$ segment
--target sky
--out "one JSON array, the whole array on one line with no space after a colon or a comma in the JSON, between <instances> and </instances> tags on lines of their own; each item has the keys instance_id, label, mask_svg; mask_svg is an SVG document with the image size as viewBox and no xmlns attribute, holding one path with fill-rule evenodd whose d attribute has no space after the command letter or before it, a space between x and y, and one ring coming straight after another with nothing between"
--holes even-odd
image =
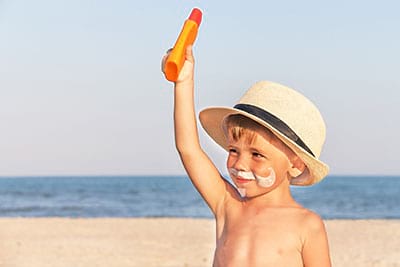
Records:
<instances>
[{"instance_id":1,"label":"sky","mask_svg":"<svg viewBox=\"0 0 400 267\"><path fill-rule=\"evenodd\" d=\"M400 111L400 3L396 1L206 1L163 1L9 0L0 0L0 176L81 175L182 175L184 171L174 146L173 131L173 84L165 80L160 70L160 61L166 50L172 46L192 8L197 7L203 10L203 19L195 45L196 111L211 106L233 106L250 86L259 80L270 80L294 88L308 97L319 107L327 126L327 139L320 158L330 166L330 175L399 175L400 122L398 118ZM204 134L203 128L199 127L201 143L222 173L226 173L225 166L226 153Z\"/></svg>"}]
</instances>

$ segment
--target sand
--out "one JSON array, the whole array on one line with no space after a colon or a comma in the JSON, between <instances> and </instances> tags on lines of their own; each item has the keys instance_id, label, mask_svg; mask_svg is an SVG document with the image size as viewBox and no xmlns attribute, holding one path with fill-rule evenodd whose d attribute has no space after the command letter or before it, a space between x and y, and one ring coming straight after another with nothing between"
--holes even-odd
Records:
<instances>
[{"instance_id":1,"label":"sand","mask_svg":"<svg viewBox=\"0 0 400 267\"><path fill-rule=\"evenodd\" d=\"M211 266L214 247L214 221L204 219L185 219L167 218L145 219L103 219L35 218L1 218L0 223L0 267L7 267L100 267L104 266L111 267L139 266L144 267L178 267L191 266L196 267ZM330 242L333 266L340 267L400 267L400 220L327 220L326 224Z\"/></svg>"}]
</instances>

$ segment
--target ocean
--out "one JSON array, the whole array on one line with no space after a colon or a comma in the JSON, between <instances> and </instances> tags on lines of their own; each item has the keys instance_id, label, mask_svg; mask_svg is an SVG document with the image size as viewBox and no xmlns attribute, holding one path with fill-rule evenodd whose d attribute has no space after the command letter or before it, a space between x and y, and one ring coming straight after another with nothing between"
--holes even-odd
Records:
<instances>
[{"instance_id":1,"label":"ocean","mask_svg":"<svg viewBox=\"0 0 400 267\"><path fill-rule=\"evenodd\" d=\"M212 218L212 214L186 176L108 176L106 177L36 177L0 178L0 217L58 217L87 218L110 217L173 217ZM305 207L318 213L325 219L400 219L400 177L368 176L329 176L321 182L311 187L302 187L292 186L292 192L295 199Z\"/></svg>"}]
</instances>

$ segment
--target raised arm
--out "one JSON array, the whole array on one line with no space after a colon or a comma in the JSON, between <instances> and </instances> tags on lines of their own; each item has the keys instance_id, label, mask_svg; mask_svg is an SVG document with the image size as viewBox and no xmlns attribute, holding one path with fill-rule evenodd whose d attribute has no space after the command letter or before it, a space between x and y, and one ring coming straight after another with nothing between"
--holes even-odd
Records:
<instances>
[{"instance_id":1,"label":"raised arm","mask_svg":"<svg viewBox=\"0 0 400 267\"><path fill-rule=\"evenodd\" d=\"M175 138L176 147L187 173L195 187L199 192L215 215L216 215L223 202L225 195L227 186L215 166L202 149L199 141L194 104L194 60L191 45L186 50L186 59L175 86L174 116Z\"/></svg>"}]
</instances>

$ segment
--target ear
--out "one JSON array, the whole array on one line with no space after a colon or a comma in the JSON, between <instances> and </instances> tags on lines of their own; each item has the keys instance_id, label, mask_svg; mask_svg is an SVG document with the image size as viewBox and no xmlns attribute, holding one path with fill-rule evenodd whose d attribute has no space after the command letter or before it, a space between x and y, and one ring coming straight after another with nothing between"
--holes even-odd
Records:
<instances>
[{"instance_id":1,"label":"ear","mask_svg":"<svg viewBox=\"0 0 400 267\"><path fill-rule=\"evenodd\" d=\"M289 170L288 172L291 177L296 177L302 174L303 171L292 166Z\"/></svg>"},{"instance_id":2,"label":"ear","mask_svg":"<svg viewBox=\"0 0 400 267\"><path fill-rule=\"evenodd\" d=\"M292 164L288 171L289 175L292 177L296 177L302 174L304 171L306 167L303 161L296 155L294 156L293 156L291 160L291 164Z\"/></svg>"}]
</instances>

